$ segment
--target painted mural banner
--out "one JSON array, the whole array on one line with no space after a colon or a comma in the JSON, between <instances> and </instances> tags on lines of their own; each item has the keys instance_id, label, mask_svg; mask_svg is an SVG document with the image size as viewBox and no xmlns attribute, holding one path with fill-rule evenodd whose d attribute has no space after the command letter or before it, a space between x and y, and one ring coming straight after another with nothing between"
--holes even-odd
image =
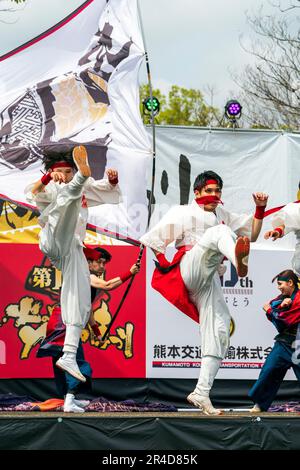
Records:
<instances>
[{"instance_id":1,"label":"painted mural banner","mask_svg":"<svg viewBox=\"0 0 300 470\"><path fill-rule=\"evenodd\" d=\"M35 244L8 244L0 244L1 299L0 304L0 342L1 346L0 363L0 378L44 378L53 376L52 363L51 358L37 358L36 353L46 334L47 323L54 308L58 303L61 284L61 273L53 267ZM146 332L145 289L145 270L142 266L141 272L136 276L129 294L104 344L100 346L88 324L81 334L86 358L91 364L94 377L145 377L145 336ZM117 308L126 287L122 286L114 291L98 292L92 306L95 320L102 334L105 332ZM107 267L106 277L115 277L129 268L136 260L139 250L135 247L126 247L110 246L106 248L113 257Z\"/></svg>"},{"instance_id":2,"label":"painted mural banner","mask_svg":"<svg viewBox=\"0 0 300 470\"><path fill-rule=\"evenodd\" d=\"M88 0L79 8L48 30L0 58L0 89L1 93L0 120L0 192L4 197L26 204L24 190L27 185L41 178L43 155L50 151L70 150L77 145L84 145L87 149L92 175L96 180L103 179L106 168L117 168L119 172L119 181L123 196L122 204L111 207L97 206L89 210L89 222L93 225L120 235L125 239L129 237L137 239L146 226L147 211L140 210L139 221L134 220L135 206L147 207L146 170L151 160L151 147L139 113L138 73L145 54L139 25L136 0Z\"/></svg>"}]
</instances>

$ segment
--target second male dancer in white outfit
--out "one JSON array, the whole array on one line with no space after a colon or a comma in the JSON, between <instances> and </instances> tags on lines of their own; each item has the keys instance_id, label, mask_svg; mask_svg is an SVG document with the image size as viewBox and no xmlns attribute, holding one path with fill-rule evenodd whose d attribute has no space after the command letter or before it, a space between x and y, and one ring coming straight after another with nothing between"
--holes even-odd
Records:
<instances>
[{"instance_id":1,"label":"second male dancer in white outfit","mask_svg":"<svg viewBox=\"0 0 300 470\"><path fill-rule=\"evenodd\" d=\"M248 236L255 242L261 229L263 216L268 197L262 193L253 194L256 210L255 215L238 214L227 211L220 204L223 181L215 172L207 171L197 177L194 186L195 199L190 205L173 208L164 216L160 222L140 239L143 244L152 248L156 255L159 265L153 275L152 286L160 292L172 303L195 320L200 321L202 357L200 375L195 389L187 398L189 402L203 410L207 414L219 414L221 410L217 410L212 406L209 396L212 385L229 345L230 314L224 299L217 270L224 257L227 257L236 268L239 276L243 277L247 275L247 260L250 245ZM164 253L168 244L174 241L178 251L171 263L166 260ZM169 276L173 269L177 269L177 276Z\"/></svg>"}]
</instances>

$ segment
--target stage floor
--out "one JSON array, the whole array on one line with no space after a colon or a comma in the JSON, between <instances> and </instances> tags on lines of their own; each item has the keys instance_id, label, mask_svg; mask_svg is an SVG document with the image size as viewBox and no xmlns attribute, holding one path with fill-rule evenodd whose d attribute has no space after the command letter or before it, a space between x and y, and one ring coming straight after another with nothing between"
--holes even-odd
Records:
<instances>
[{"instance_id":1,"label":"stage floor","mask_svg":"<svg viewBox=\"0 0 300 470\"><path fill-rule=\"evenodd\" d=\"M171 418L177 419L184 418L217 420L220 419L231 419L244 418L248 420L255 420L258 416L260 419L267 418L276 419L281 418L300 419L300 413L296 412L264 412L252 414L248 411L224 411L221 415L211 416L206 415L199 410L190 409L192 410L173 412L94 412L74 413L52 412L36 412L32 411L20 412L0 412L0 420L4 418L19 419L28 419L59 418L67 419L76 417L81 419L85 418L94 419L107 419L120 418L124 419L151 418Z\"/></svg>"},{"instance_id":2,"label":"stage floor","mask_svg":"<svg viewBox=\"0 0 300 470\"><path fill-rule=\"evenodd\" d=\"M0 450L93 450L97 451L118 450L169 451L216 450L300 450L300 413L261 413L253 415L246 411L230 411L218 416L205 416L201 411L188 410L173 412L136 412L132 413L120 412L101 413L91 412L80 413L44 412L0 412Z\"/></svg>"}]
</instances>

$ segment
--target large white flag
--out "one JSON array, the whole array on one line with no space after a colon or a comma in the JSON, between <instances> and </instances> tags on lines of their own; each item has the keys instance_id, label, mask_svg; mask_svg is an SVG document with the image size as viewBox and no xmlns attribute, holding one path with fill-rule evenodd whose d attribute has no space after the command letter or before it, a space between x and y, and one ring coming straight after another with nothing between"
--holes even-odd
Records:
<instances>
[{"instance_id":1,"label":"large white flag","mask_svg":"<svg viewBox=\"0 0 300 470\"><path fill-rule=\"evenodd\" d=\"M138 71L144 56L144 49L138 21L136 0L89 0L65 19L40 36L0 58L0 193L16 201L25 201L24 188L31 182L41 178L41 154L49 148L72 147L79 143L87 147L94 179L102 179L106 167L118 168L120 184L124 197L124 203L120 206L99 206L91 209L89 223L136 239L145 228L146 216L146 168L149 162L151 153L150 145L142 123L139 111Z\"/></svg>"}]
</instances>

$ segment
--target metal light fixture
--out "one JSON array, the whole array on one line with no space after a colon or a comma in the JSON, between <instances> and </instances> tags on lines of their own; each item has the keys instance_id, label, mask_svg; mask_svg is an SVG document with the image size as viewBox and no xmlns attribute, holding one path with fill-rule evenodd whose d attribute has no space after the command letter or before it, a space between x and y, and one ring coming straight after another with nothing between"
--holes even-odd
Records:
<instances>
[{"instance_id":1,"label":"metal light fixture","mask_svg":"<svg viewBox=\"0 0 300 470\"><path fill-rule=\"evenodd\" d=\"M238 120L241 116L242 112L242 107L240 103L236 100L231 100L227 102L225 106L225 113L224 113L227 119L228 119L234 124L236 124L237 118Z\"/></svg>"},{"instance_id":2,"label":"metal light fixture","mask_svg":"<svg viewBox=\"0 0 300 470\"><path fill-rule=\"evenodd\" d=\"M160 104L159 100L155 97L153 95L152 99L149 97L143 100L143 110L144 114L150 115L153 113L154 117L155 116L159 113L160 109Z\"/></svg>"}]
</instances>

